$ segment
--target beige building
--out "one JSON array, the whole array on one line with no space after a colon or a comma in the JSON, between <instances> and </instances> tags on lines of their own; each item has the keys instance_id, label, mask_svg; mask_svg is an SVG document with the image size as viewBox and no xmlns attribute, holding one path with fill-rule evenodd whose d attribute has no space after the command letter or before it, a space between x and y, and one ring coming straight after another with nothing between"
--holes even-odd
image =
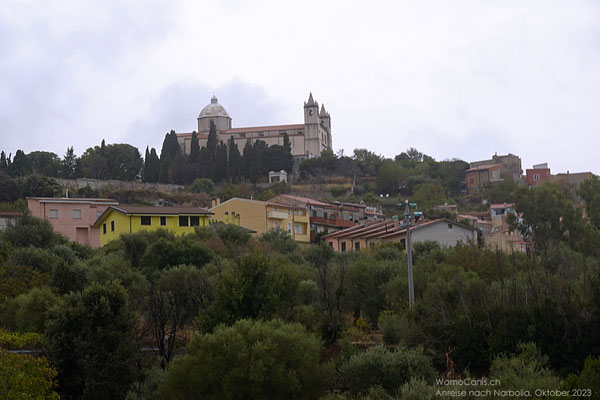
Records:
<instances>
[{"instance_id":1,"label":"beige building","mask_svg":"<svg viewBox=\"0 0 600 400\"><path fill-rule=\"evenodd\" d=\"M208 209L215 214L211 217L212 221L238 225L255 231L257 235L264 234L267 230L267 223L266 202L262 201L240 198L233 198L221 203L219 199L213 201L212 208Z\"/></svg>"},{"instance_id":2,"label":"beige building","mask_svg":"<svg viewBox=\"0 0 600 400\"><path fill-rule=\"evenodd\" d=\"M284 133L288 135L291 145L292 154L297 163L302 159L320 156L322 150L332 150L331 121L330 115L322 104L319 110L319 104L313 99L312 92L304 105L304 122L300 124L232 128L232 119L222 105L218 103L218 99L213 95L210 104L203 108L197 119L198 125L197 135L200 147L206 146L211 122L215 124L219 141L227 143L232 136L241 154L248 142L253 143L258 140L264 141L268 146L277 145L283 145ZM177 133L179 144L186 154L190 154L191 148L192 131L187 133Z\"/></svg>"}]
</instances>

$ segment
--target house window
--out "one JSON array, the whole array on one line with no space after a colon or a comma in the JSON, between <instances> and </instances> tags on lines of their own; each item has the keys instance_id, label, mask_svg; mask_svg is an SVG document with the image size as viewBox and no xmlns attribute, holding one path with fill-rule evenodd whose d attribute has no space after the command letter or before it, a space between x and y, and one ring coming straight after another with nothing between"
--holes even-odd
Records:
<instances>
[{"instance_id":1,"label":"house window","mask_svg":"<svg viewBox=\"0 0 600 400\"><path fill-rule=\"evenodd\" d=\"M111 221L111 232L114 232L115 230L115 221L113 221L115 220Z\"/></svg>"},{"instance_id":2,"label":"house window","mask_svg":"<svg viewBox=\"0 0 600 400\"><path fill-rule=\"evenodd\" d=\"M533 176L533 180L535 181L539 180L539 174L534 174Z\"/></svg>"},{"instance_id":3,"label":"house window","mask_svg":"<svg viewBox=\"0 0 600 400\"><path fill-rule=\"evenodd\" d=\"M279 229L279 225L278 221L274 221L273 223L273 227L275 230Z\"/></svg>"},{"instance_id":4,"label":"house window","mask_svg":"<svg viewBox=\"0 0 600 400\"><path fill-rule=\"evenodd\" d=\"M302 234L300 225L296 224L294 224L294 233L297 234Z\"/></svg>"},{"instance_id":5,"label":"house window","mask_svg":"<svg viewBox=\"0 0 600 400\"><path fill-rule=\"evenodd\" d=\"M342 242L341 245L341 251L344 252L346 251L346 242Z\"/></svg>"},{"instance_id":6,"label":"house window","mask_svg":"<svg viewBox=\"0 0 600 400\"><path fill-rule=\"evenodd\" d=\"M160 225L162 226L166 226L167 222L166 224L166 216L160 216Z\"/></svg>"},{"instance_id":7,"label":"house window","mask_svg":"<svg viewBox=\"0 0 600 400\"><path fill-rule=\"evenodd\" d=\"M317 211L316 210L312 210L312 216L315 217L317 216Z\"/></svg>"},{"instance_id":8,"label":"house window","mask_svg":"<svg viewBox=\"0 0 600 400\"><path fill-rule=\"evenodd\" d=\"M333 242L328 242L330 247L333 247Z\"/></svg>"},{"instance_id":9,"label":"house window","mask_svg":"<svg viewBox=\"0 0 600 400\"><path fill-rule=\"evenodd\" d=\"M328 213L326 212L323 213L325 219L329 218L328 217Z\"/></svg>"},{"instance_id":10,"label":"house window","mask_svg":"<svg viewBox=\"0 0 600 400\"><path fill-rule=\"evenodd\" d=\"M349 214L349 221L352 221L353 219L353 215L351 214Z\"/></svg>"},{"instance_id":11,"label":"house window","mask_svg":"<svg viewBox=\"0 0 600 400\"><path fill-rule=\"evenodd\" d=\"M470 178L469 180L469 184L474 184L474 178Z\"/></svg>"},{"instance_id":12,"label":"house window","mask_svg":"<svg viewBox=\"0 0 600 400\"><path fill-rule=\"evenodd\" d=\"M57 219L58 217L58 210L56 209L50 209L49 214L49 218L53 219Z\"/></svg>"},{"instance_id":13,"label":"house window","mask_svg":"<svg viewBox=\"0 0 600 400\"><path fill-rule=\"evenodd\" d=\"M355 245L355 250L358 250L356 251L360 250L360 242L356 242Z\"/></svg>"},{"instance_id":14,"label":"house window","mask_svg":"<svg viewBox=\"0 0 600 400\"><path fill-rule=\"evenodd\" d=\"M103 226L103 234L106 234L107 230L106 223L104 223Z\"/></svg>"},{"instance_id":15,"label":"house window","mask_svg":"<svg viewBox=\"0 0 600 400\"><path fill-rule=\"evenodd\" d=\"M190 219L190 226L199 226L200 224L200 217L198 216L191 216Z\"/></svg>"},{"instance_id":16,"label":"house window","mask_svg":"<svg viewBox=\"0 0 600 400\"><path fill-rule=\"evenodd\" d=\"M151 216L141 216L140 219L141 225L147 226L151 225Z\"/></svg>"},{"instance_id":17,"label":"house window","mask_svg":"<svg viewBox=\"0 0 600 400\"><path fill-rule=\"evenodd\" d=\"M287 225L288 233L291 233L291 223L288 223Z\"/></svg>"},{"instance_id":18,"label":"house window","mask_svg":"<svg viewBox=\"0 0 600 400\"><path fill-rule=\"evenodd\" d=\"M188 216L179 216L179 226L181 227L185 227L189 226L189 224L188 220L189 220Z\"/></svg>"},{"instance_id":19,"label":"house window","mask_svg":"<svg viewBox=\"0 0 600 400\"><path fill-rule=\"evenodd\" d=\"M72 214L74 219L81 219L81 210L77 209L74 209Z\"/></svg>"}]
</instances>

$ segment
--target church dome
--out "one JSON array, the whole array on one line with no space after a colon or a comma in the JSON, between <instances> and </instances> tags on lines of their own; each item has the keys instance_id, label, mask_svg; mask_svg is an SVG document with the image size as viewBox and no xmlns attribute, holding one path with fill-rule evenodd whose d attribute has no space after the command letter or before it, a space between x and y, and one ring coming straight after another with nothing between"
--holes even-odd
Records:
<instances>
[{"instance_id":1,"label":"church dome","mask_svg":"<svg viewBox=\"0 0 600 400\"><path fill-rule=\"evenodd\" d=\"M198 118L211 117L223 117L230 118L227 112L223 106L218 103L218 99L214 95L211 99L211 103L202 109L200 113Z\"/></svg>"}]
</instances>

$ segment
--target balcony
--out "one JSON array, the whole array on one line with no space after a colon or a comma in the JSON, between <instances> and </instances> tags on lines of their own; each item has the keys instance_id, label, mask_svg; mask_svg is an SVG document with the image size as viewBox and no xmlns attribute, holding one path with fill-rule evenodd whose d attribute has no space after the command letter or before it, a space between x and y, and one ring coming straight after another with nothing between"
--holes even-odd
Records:
<instances>
[{"instance_id":1,"label":"balcony","mask_svg":"<svg viewBox=\"0 0 600 400\"><path fill-rule=\"evenodd\" d=\"M311 224L324 225L335 227L345 228L347 227L351 227L355 225L355 221L350 221L338 219L336 215L335 217L330 217L326 218L322 217L310 217Z\"/></svg>"},{"instance_id":2,"label":"balcony","mask_svg":"<svg viewBox=\"0 0 600 400\"><path fill-rule=\"evenodd\" d=\"M267 213L267 217L273 219L281 219L283 220L288 219L288 214L287 212L275 211L270 211Z\"/></svg>"}]
</instances>

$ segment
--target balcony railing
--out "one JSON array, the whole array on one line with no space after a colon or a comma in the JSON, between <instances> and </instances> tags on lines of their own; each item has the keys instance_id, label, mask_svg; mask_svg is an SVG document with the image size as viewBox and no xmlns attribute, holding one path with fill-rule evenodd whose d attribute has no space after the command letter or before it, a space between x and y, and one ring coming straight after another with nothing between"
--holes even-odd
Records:
<instances>
[{"instance_id":1,"label":"balcony railing","mask_svg":"<svg viewBox=\"0 0 600 400\"><path fill-rule=\"evenodd\" d=\"M288 218L288 214L287 212L275 211L269 211L267 214L268 218L279 219L286 219Z\"/></svg>"},{"instance_id":2,"label":"balcony railing","mask_svg":"<svg viewBox=\"0 0 600 400\"><path fill-rule=\"evenodd\" d=\"M310 217L310 220L311 224L316 224L332 226L339 227L351 227L355 225L355 221L350 221L338 219L337 217L331 218L332 217L327 218L321 217Z\"/></svg>"}]
</instances>

